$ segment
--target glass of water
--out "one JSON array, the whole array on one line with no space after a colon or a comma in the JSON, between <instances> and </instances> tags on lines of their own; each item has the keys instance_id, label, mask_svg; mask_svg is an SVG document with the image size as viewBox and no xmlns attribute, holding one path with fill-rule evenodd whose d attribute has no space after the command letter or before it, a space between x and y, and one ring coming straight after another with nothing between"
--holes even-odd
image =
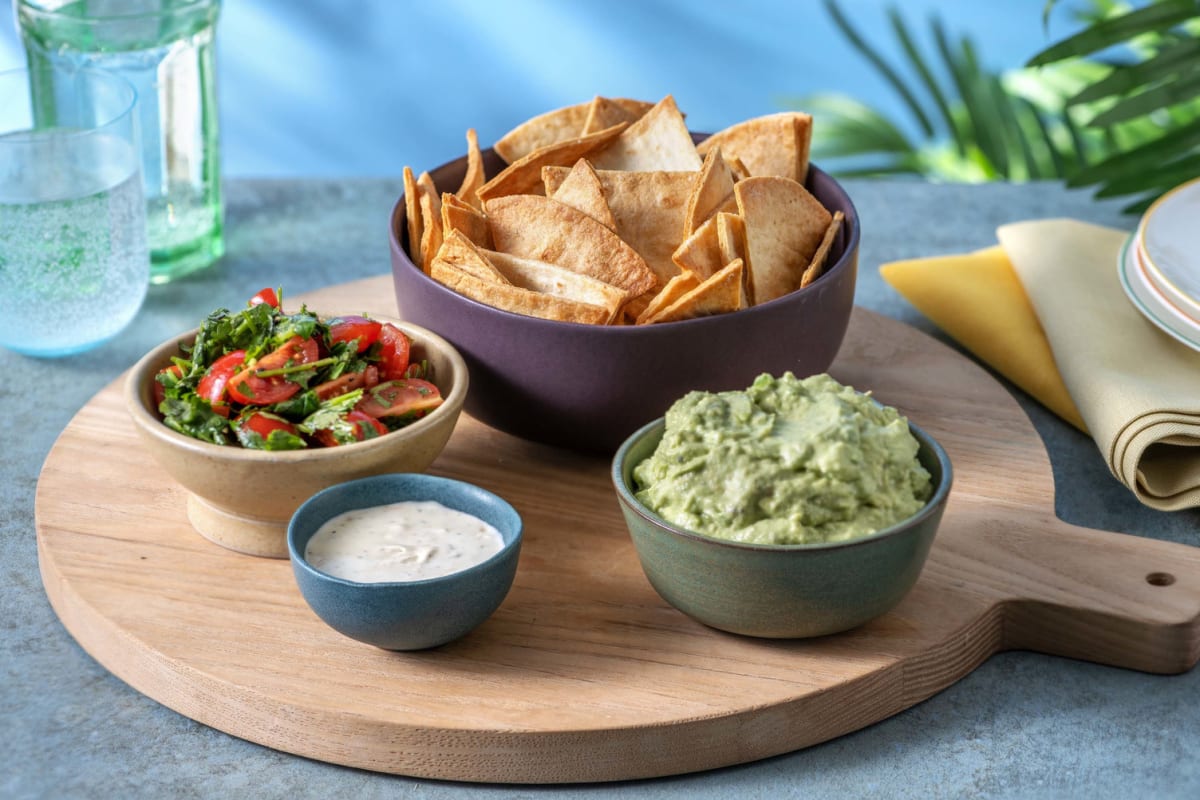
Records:
<instances>
[{"instance_id":1,"label":"glass of water","mask_svg":"<svg viewBox=\"0 0 1200 800\"><path fill-rule=\"evenodd\" d=\"M0 346L32 356L62 356L87 350L113 337L135 317L149 289L149 268L145 205L137 144L136 91L123 78L89 70L73 70L69 75L23 70L0 71ZM30 87L40 83L56 86L54 94L34 97Z\"/></svg>"},{"instance_id":2,"label":"glass of water","mask_svg":"<svg viewBox=\"0 0 1200 800\"><path fill-rule=\"evenodd\" d=\"M16 0L17 18L30 69L47 67L100 69L126 77L138 92L143 174L147 208L153 284L164 283L210 265L224 253L223 216L219 170L214 38L221 0ZM58 93L56 85L35 86L37 99ZM65 68L53 75L69 74Z\"/></svg>"}]
</instances>

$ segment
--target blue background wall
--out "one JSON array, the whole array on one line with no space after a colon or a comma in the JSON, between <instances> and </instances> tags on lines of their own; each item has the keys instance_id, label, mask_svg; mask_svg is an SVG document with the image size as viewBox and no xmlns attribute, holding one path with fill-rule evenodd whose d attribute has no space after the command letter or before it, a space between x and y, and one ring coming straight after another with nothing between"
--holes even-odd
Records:
<instances>
[{"instance_id":1,"label":"blue background wall","mask_svg":"<svg viewBox=\"0 0 1200 800\"><path fill-rule=\"evenodd\" d=\"M601 94L655 100L672 92L694 130L715 130L741 119L782 109L787 97L818 91L840 91L894 111L899 107L880 79L845 43L818 0L391 0L226 0L218 30L219 86L224 171L227 176L325 176L398 175L405 164L424 170L463 153L465 129L475 127L485 147L526 117ZM895 4L927 44L929 15L938 13L950 32L972 36L985 66L1012 68L1072 27L1067 1L1055 12L1048 34L1042 25L1043 0L842 0L842 5L869 40L896 54L885 10ZM0 69L24 64L9 0L0 2Z\"/></svg>"}]
</instances>

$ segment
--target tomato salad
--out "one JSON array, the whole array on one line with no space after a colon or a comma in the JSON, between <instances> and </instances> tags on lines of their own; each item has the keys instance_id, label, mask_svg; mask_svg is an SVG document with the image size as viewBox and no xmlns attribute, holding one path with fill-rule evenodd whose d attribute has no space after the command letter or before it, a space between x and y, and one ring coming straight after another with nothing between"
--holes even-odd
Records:
<instances>
[{"instance_id":1,"label":"tomato salad","mask_svg":"<svg viewBox=\"0 0 1200 800\"><path fill-rule=\"evenodd\" d=\"M377 437L410 424L443 403L427 360L413 361L411 340L399 327L362 316L344 316L324 321L303 307L294 314L283 313L279 293L269 288L258 292L240 312L219 309L208 316L191 345L181 345L182 355L156 374L155 401L165 424L176 431L211 443L267 450L285 450L342 445Z\"/></svg>"}]
</instances>

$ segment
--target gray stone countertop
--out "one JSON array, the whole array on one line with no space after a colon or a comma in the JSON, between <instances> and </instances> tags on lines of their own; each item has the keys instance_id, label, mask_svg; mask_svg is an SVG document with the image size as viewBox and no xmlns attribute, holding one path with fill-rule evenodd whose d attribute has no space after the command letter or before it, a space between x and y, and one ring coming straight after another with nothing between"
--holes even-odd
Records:
<instances>
[{"instance_id":1,"label":"gray stone countertop","mask_svg":"<svg viewBox=\"0 0 1200 800\"><path fill-rule=\"evenodd\" d=\"M164 287L154 287L136 321L117 339L90 353L57 360L33 360L0 350L0 401L8 432L0 465L0 733L0 798L403 797L420 798L497 797L730 797L1053 798L1200 797L1200 669L1168 678L1024 652L1001 653L934 698L874 726L812 748L750 764L677 777L594 786L530 787L447 783L364 772L296 757L240 740L172 712L113 677L74 642L49 606L38 574L33 500L40 467L56 437L85 403L155 343L193 326L216 306L236 307L261 287L283 285L289 295L388 272L387 219L402 186L399 180L236 180L226 182L228 255L212 269ZM1052 184L968 186L849 181L864 226L857 302L946 339L878 277L878 265L896 259L965 251L993 244L996 226L1021 219L1066 216L1127 228L1134 223L1114 206ZM1161 513L1146 509L1111 477L1092 442L1013 389L1048 447L1055 478L1057 515L1073 524L1199 545L1200 512Z\"/></svg>"}]
</instances>

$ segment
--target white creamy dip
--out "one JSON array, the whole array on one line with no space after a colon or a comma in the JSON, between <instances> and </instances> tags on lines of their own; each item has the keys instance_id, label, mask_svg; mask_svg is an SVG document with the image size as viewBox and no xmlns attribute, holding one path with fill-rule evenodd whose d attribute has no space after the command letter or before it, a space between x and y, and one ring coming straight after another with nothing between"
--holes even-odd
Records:
<instances>
[{"instance_id":1,"label":"white creamy dip","mask_svg":"<svg viewBox=\"0 0 1200 800\"><path fill-rule=\"evenodd\" d=\"M503 548L503 537L496 528L483 520L432 501L409 501L348 511L331 518L318 529L305 547L305 559L313 567L336 577L364 583L421 580L445 575L463 570L487 560Z\"/></svg>"}]
</instances>

